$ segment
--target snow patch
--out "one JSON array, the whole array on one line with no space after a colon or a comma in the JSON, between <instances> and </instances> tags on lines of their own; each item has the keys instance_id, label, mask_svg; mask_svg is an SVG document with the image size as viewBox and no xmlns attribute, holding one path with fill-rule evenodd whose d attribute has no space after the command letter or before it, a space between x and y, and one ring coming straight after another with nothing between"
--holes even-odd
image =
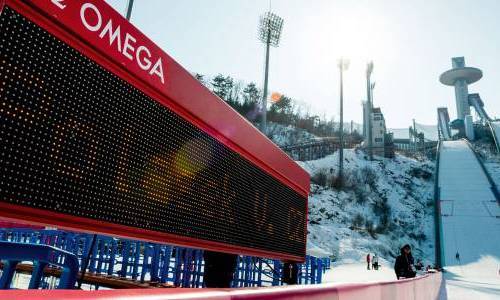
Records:
<instances>
[{"instance_id":1,"label":"snow patch","mask_svg":"<svg viewBox=\"0 0 500 300\"><path fill-rule=\"evenodd\" d=\"M335 188L338 160L338 152L318 160L303 162L297 162L312 176L311 193L309 200L309 208L308 247L320 247L326 252L333 253L333 259L339 263L356 263L363 262L367 253L377 254L384 261L392 265L402 245L408 243L412 245L415 259L422 259L425 265L434 263L434 226L433 211L434 163L428 160L419 161L399 155L392 159L378 157L371 162L361 150L346 149L344 153L344 173L347 187L340 189Z\"/></svg>"}]
</instances>

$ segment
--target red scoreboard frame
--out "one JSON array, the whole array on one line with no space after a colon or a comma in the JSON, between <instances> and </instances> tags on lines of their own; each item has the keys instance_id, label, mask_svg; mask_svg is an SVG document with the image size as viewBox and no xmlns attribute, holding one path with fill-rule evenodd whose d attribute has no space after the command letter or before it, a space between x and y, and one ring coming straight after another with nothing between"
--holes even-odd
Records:
<instances>
[{"instance_id":1,"label":"red scoreboard frame","mask_svg":"<svg viewBox=\"0 0 500 300\"><path fill-rule=\"evenodd\" d=\"M0 0L0 14L5 5L12 8L37 25L119 77L208 134L302 196L307 201L309 190L309 175L251 124L224 102L196 80L193 76L105 2L96 0ZM0 202L0 215L9 219L26 221L36 224L46 224L63 228L95 233L101 233L156 242L161 242L225 252L276 258L301 262L305 257L198 239L67 215L59 213ZM116 28L121 28L117 35ZM308 232L305 227L304 235Z\"/></svg>"}]
</instances>

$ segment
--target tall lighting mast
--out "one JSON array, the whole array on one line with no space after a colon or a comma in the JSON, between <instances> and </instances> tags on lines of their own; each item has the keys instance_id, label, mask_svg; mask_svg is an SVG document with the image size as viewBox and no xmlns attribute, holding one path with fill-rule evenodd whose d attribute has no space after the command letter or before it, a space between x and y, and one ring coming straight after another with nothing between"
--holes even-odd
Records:
<instances>
[{"instance_id":1,"label":"tall lighting mast","mask_svg":"<svg viewBox=\"0 0 500 300\"><path fill-rule=\"evenodd\" d=\"M134 2L134 0L128 0L126 16L126 18L129 22L131 18L131 16L132 10Z\"/></svg>"},{"instance_id":2,"label":"tall lighting mast","mask_svg":"<svg viewBox=\"0 0 500 300\"><path fill-rule=\"evenodd\" d=\"M344 143L343 120L343 72L348 69L349 64L349 60L345 59L346 58L342 58L338 60L338 65L340 73L340 111L339 140L340 144L339 151L339 169L338 176L341 186L343 183L343 149Z\"/></svg>"},{"instance_id":3,"label":"tall lighting mast","mask_svg":"<svg viewBox=\"0 0 500 300\"><path fill-rule=\"evenodd\" d=\"M269 62L269 58L270 46L278 47L282 30L283 24L283 19L277 15L269 11L260 17L259 32L259 40L265 44L266 48L265 67L264 82L264 86L262 102L261 129L262 133L266 134L267 110L267 100L268 84Z\"/></svg>"},{"instance_id":4,"label":"tall lighting mast","mask_svg":"<svg viewBox=\"0 0 500 300\"><path fill-rule=\"evenodd\" d=\"M366 75L367 85L367 98L368 104L367 102L368 110L368 129L367 127L368 147L369 159L373 161L372 140L372 93L371 76L373 69L374 66L372 61L370 61L367 65Z\"/></svg>"}]
</instances>

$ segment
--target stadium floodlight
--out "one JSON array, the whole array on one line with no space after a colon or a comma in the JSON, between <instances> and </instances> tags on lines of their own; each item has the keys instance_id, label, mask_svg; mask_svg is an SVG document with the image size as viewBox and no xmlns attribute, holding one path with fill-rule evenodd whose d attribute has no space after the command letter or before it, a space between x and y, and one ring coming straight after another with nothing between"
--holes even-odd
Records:
<instances>
[{"instance_id":1,"label":"stadium floodlight","mask_svg":"<svg viewBox=\"0 0 500 300\"><path fill-rule=\"evenodd\" d=\"M259 32L259 40L263 42L266 46L265 74L264 79L264 86L262 104L261 127L261 131L266 135L267 109L267 98L268 82L269 60L269 56L270 46L278 47L281 35L284 20L280 17L272 12L268 11L260 17Z\"/></svg>"},{"instance_id":2,"label":"stadium floodlight","mask_svg":"<svg viewBox=\"0 0 500 300\"><path fill-rule=\"evenodd\" d=\"M267 12L261 16L260 20L259 29L259 38L263 43L268 44L268 43L272 46L277 47L279 44L281 34L284 20L277 15L271 12Z\"/></svg>"}]
</instances>

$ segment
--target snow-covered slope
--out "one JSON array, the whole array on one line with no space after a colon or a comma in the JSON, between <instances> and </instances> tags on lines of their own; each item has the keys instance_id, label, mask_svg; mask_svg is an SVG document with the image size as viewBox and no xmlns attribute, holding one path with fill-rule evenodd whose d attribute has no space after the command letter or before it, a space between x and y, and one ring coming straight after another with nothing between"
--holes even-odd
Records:
<instances>
[{"instance_id":1,"label":"snow-covered slope","mask_svg":"<svg viewBox=\"0 0 500 300\"><path fill-rule=\"evenodd\" d=\"M445 268L446 291L448 299L500 299L500 208L491 189L491 185L472 151L464 141L447 141L442 144L440 152L439 180L441 207L443 253L443 264Z\"/></svg>"},{"instance_id":2,"label":"snow-covered slope","mask_svg":"<svg viewBox=\"0 0 500 300\"><path fill-rule=\"evenodd\" d=\"M317 137L303 129L299 129L293 126L286 126L277 123L269 122L267 126L267 135L273 142L279 146L285 146L298 144L307 142L316 139Z\"/></svg>"},{"instance_id":3,"label":"snow-covered slope","mask_svg":"<svg viewBox=\"0 0 500 300\"><path fill-rule=\"evenodd\" d=\"M483 143L475 141L473 145L474 146L474 150L478 153L482 160L487 170L498 187L500 188L500 154L498 154L494 144Z\"/></svg>"},{"instance_id":4,"label":"snow-covered slope","mask_svg":"<svg viewBox=\"0 0 500 300\"><path fill-rule=\"evenodd\" d=\"M362 262L368 252L379 255L383 265L391 265L403 244L410 243L414 248L413 253L416 258L421 258L425 263L432 264L434 260L433 186L433 175L434 164L429 161L421 162L398 155L393 159L377 158L371 163L361 150L344 150L345 188L337 189L329 186L336 180L334 175L337 171L338 152L319 160L298 163L312 175L311 194L309 200L309 222L308 249L320 248L333 254L334 258L341 263Z\"/></svg>"}]
</instances>

